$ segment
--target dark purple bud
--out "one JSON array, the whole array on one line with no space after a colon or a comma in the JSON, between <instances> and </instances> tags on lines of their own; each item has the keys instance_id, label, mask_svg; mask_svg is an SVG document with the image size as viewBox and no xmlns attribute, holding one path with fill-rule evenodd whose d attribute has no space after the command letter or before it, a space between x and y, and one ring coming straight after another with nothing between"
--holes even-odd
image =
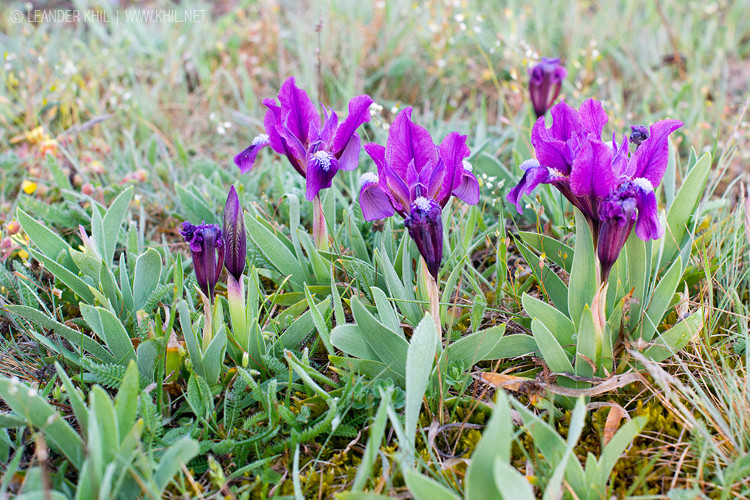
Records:
<instances>
[{"instance_id":1,"label":"dark purple bud","mask_svg":"<svg viewBox=\"0 0 750 500\"><path fill-rule=\"evenodd\" d=\"M225 265L228 271L238 282L241 280L246 264L247 244L246 231L244 221L244 215L234 186L232 186L229 192L223 216L223 234L226 245L226 256Z\"/></svg>"},{"instance_id":2,"label":"dark purple bud","mask_svg":"<svg viewBox=\"0 0 750 500\"><path fill-rule=\"evenodd\" d=\"M529 90L532 103L537 118L544 116L546 112L552 105L560 93L562 82L567 75L567 71L560 63L559 58L543 58L541 62L529 70L530 79L529 84Z\"/></svg>"},{"instance_id":3,"label":"dark purple bud","mask_svg":"<svg viewBox=\"0 0 750 500\"><path fill-rule=\"evenodd\" d=\"M215 224L205 224L205 220L201 225L196 226L185 220L180 232L190 247L195 273L199 286L203 292L213 302L214 287L223 268L225 252L221 229Z\"/></svg>"},{"instance_id":4,"label":"dark purple bud","mask_svg":"<svg viewBox=\"0 0 750 500\"><path fill-rule=\"evenodd\" d=\"M626 182L601 201L598 211L600 219L597 249L597 254L600 262L601 276L602 281L606 282L611 268L616 261L635 223L637 207L636 192L630 182Z\"/></svg>"},{"instance_id":5,"label":"dark purple bud","mask_svg":"<svg viewBox=\"0 0 750 500\"><path fill-rule=\"evenodd\" d=\"M644 141L649 138L649 130L645 126L639 125L634 125L630 127L632 131L630 137L630 142L636 143L636 148Z\"/></svg>"},{"instance_id":6,"label":"dark purple bud","mask_svg":"<svg viewBox=\"0 0 750 500\"><path fill-rule=\"evenodd\" d=\"M443 231L441 215L441 208L438 202L433 199L419 197L412 203L409 214L405 219L404 223L411 237L415 242L421 255L424 259L429 271L436 280L442 259L443 245Z\"/></svg>"}]
</instances>

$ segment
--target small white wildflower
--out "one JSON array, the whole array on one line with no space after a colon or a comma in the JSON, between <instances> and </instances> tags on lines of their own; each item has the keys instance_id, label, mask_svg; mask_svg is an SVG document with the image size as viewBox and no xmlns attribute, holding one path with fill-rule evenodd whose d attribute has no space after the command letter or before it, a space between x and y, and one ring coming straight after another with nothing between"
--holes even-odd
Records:
<instances>
[{"instance_id":1,"label":"small white wildflower","mask_svg":"<svg viewBox=\"0 0 750 500\"><path fill-rule=\"evenodd\" d=\"M473 171L473 166L468 161L464 160L462 162L464 170L471 172Z\"/></svg>"}]
</instances>

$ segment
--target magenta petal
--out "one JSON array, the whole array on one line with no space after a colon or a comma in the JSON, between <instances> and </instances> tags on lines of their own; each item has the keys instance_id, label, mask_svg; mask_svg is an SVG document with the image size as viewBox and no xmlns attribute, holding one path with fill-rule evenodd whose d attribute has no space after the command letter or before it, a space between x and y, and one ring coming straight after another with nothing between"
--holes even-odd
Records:
<instances>
[{"instance_id":1,"label":"magenta petal","mask_svg":"<svg viewBox=\"0 0 750 500\"><path fill-rule=\"evenodd\" d=\"M582 126L579 120L579 113L572 107L563 101L551 107L550 111L553 121L551 132L553 138L559 140L566 141L577 136L582 131Z\"/></svg>"},{"instance_id":2,"label":"magenta petal","mask_svg":"<svg viewBox=\"0 0 750 500\"><path fill-rule=\"evenodd\" d=\"M365 220L369 221L386 218L394 215L395 209L388 195L380 187L378 181L378 176L372 173L367 173L362 176L359 201Z\"/></svg>"},{"instance_id":3,"label":"magenta petal","mask_svg":"<svg viewBox=\"0 0 750 500\"><path fill-rule=\"evenodd\" d=\"M668 161L668 137L671 133L684 125L683 121L675 120L662 120L650 126L650 136L644 141L640 145L632 157L629 165L628 174L630 178L645 178L655 187L659 185L665 173Z\"/></svg>"},{"instance_id":4,"label":"magenta petal","mask_svg":"<svg viewBox=\"0 0 750 500\"><path fill-rule=\"evenodd\" d=\"M636 200L638 211L638 218L636 224L636 233L639 238L645 241L660 239L664 233L664 229L661 225L658 216L657 202L653 189L644 188L640 188L635 190L637 191ZM647 184L636 179L633 183L639 186Z\"/></svg>"},{"instance_id":5,"label":"magenta petal","mask_svg":"<svg viewBox=\"0 0 750 500\"><path fill-rule=\"evenodd\" d=\"M359 159L361 147L361 141L358 134L354 132L347 145L344 149L339 158L339 170L350 171L356 169L359 163Z\"/></svg>"},{"instance_id":6,"label":"magenta petal","mask_svg":"<svg viewBox=\"0 0 750 500\"><path fill-rule=\"evenodd\" d=\"M551 137L549 130L546 129L544 117L540 117L532 128L531 142L534 148L537 159L541 165L554 169L567 176L570 172L571 164L568 152L569 148L565 141Z\"/></svg>"},{"instance_id":7,"label":"magenta petal","mask_svg":"<svg viewBox=\"0 0 750 500\"><path fill-rule=\"evenodd\" d=\"M312 142L315 140L320 140L326 143L330 143L332 137L338 126L338 118L336 113L331 108L327 109L324 105L323 108L325 117L322 132L321 130L317 137L310 137L310 141Z\"/></svg>"},{"instance_id":8,"label":"magenta petal","mask_svg":"<svg viewBox=\"0 0 750 500\"><path fill-rule=\"evenodd\" d=\"M523 195L528 195L540 184L548 181L551 177L549 171L546 167L537 165L527 168L518 184L510 190L506 197L507 202L515 205L518 213L522 215L523 211L521 204Z\"/></svg>"},{"instance_id":9,"label":"magenta petal","mask_svg":"<svg viewBox=\"0 0 750 500\"><path fill-rule=\"evenodd\" d=\"M304 177L306 177L306 170L303 162L304 156L304 151L300 155L298 148L291 148L285 137L280 136L280 140L282 144L282 154L286 155L288 160L294 169ZM295 154L295 150L297 151Z\"/></svg>"},{"instance_id":10,"label":"magenta petal","mask_svg":"<svg viewBox=\"0 0 750 500\"><path fill-rule=\"evenodd\" d=\"M332 185L332 181L338 170L338 160L331 154L322 150L308 156L307 162L306 189L306 199L310 201L314 200L320 190L328 188Z\"/></svg>"},{"instance_id":11,"label":"magenta petal","mask_svg":"<svg viewBox=\"0 0 750 500\"><path fill-rule=\"evenodd\" d=\"M368 95L361 95L353 98L349 101L348 108L349 113L344 122L339 125L334 136L331 150L332 150L335 156L340 157L358 128L363 124L369 121L371 116L369 108L373 101Z\"/></svg>"},{"instance_id":12,"label":"magenta petal","mask_svg":"<svg viewBox=\"0 0 750 500\"><path fill-rule=\"evenodd\" d=\"M441 187L447 174L445 164L441 158L431 172L429 172L425 168L420 175L421 182L427 186L428 194L429 198L435 198ZM446 203L441 203L442 207ZM439 198L438 201L440 203Z\"/></svg>"},{"instance_id":13,"label":"magenta petal","mask_svg":"<svg viewBox=\"0 0 750 500\"><path fill-rule=\"evenodd\" d=\"M608 117L600 102L594 99L588 99L579 107L579 119L582 124L584 129L587 134L594 134L597 139L601 139L602 133L605 125L608 121Z\"/></svg>"},{"instance_id":14,"label":"magenta petal","mask_svg":"<svg viewBox=\"0 0 750 500\"><path fill-rule=\"evenodd\" d=\"M364 148L368 155L372 158L376 165L378 169L378 173L382 179L383 173L381 169L385 164L385 147L375 143L369 143L364 145Z\"/></svg>"},{"instance_id":15,"label":"magenta petal","mask_svg":"<svg viewBox=\"0 0 750 500\"><path fill-rule=\"evenodd\" d=\"M386 148L386 160L392 170L402 178L406 178L406 172L410 161L414 160L417 172L421 171L424 166L431 162L437 162L437 150L428 131L424 128L414 123L411 119L412 107L407 107L398 114L390 128Z\"/></svg>"},{"instance_id":16,"label":"magenta petal","mask_svg":"<svg viewBox=\"0 0 750 500\"><path fill-rule=\"evenodd\" d=\"M268 108L264 118L264 127L269 137L271 148L278 154L284 154L284 151L279 134L279 130L281 127L281 109L275 101L274 99L267 99L269 98L263 100L263 104Z\"/></svg>"},{"instance_id":17,"label":"magenta petal","mask_svg":"<svg viewBox=\"0 0 750 500\"><path fill-rule=\"evenodd\" d=\"M438 198L441 200L445 197L449 196L462 182L462 177L464 169L463 163L464 159L470 156L470 149L466 144L467 136L454 132L450 132L442 141L439 148L440 157L445 164L446 172Z\"/></svg>"},{"instance_id":18,"label":"magenta petal","mask_svg":"<svg viewBox=\"0 0 750 500\"><path fill-rule=\"evenodd\" d=\"M260 150L270 145L269 135L261 134L255 138L250 146L234 157L234 162L239 168L242 174L249 172L252 168Z\"/></svg>"},{"instance_id":19,"label":"magenta petal","mask_svg":"<svg viewBox=\"0 0 750 500\"><path fill-rule=\"evenodd\" d=\"M283 84L279 92L278 98L281 104L282 114L282 123L289 131L297 137L302 144L307 144L308 140L308 134L311 124L317 124L319 129L320 123L320 117L314 105L305 91L297 87L295 81L295 77L289 77Z\"/></svg>"},{"instance_id":20,"label":"magenta petal","mask_svg":"<svg viewBox=\"0 0 750 500\"><path fill-rule=\"evenodd\" d=\"M472 172L464 168L463 171L460 184L453 190L452 194L470 205L474 205L478 203L480 194L479 184L478 181Z\"/></svg>"},{"instance_id":21,"label":"magenta petal","mask_svg":"<svg viewBox=\"0 0 750 500\"><path fill-rule=\"evenodd\" d=\"M612 148L589 135L582 143L581 150L575 159L570 174L570 185L572 193L578 197L605 197L618 186L619 180L613 171L612 162Z\"/></svg>"}]
</instances>

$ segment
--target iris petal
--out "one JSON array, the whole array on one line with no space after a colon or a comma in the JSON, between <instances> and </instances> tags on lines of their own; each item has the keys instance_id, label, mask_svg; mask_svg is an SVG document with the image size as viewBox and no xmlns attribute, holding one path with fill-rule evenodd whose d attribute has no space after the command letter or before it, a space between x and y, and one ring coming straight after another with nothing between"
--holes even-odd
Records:
<instances>
[{"instance_id":1,"label":"iris petal","mask_svg":"<svg viewBox=\"0 0 750 500\"><path fill-rule=\"evenodd\" d=\"M659 220L658 215L657 202L653 188L649 189L650 184L646 187L642 179L637 179L632 182L638 186L637 191L636 201L638 209L638 218L636 224L636 233L639 238L645 241L660 239L664 234L664 229Z\"/></svg>"},{"instance_id":2,"label":"iris petal","mask_svg":"<svg viewBox=\"0 0 750 500\"><path fill-rule=\"evenodd\" d=\"M347 147L357 128L370 120L370 113L369 108L373 101L368 95L360 95L351 99L348 105L349 114L343 123L338 126L333 140L331 149L336 157L339 158Z\"/></svg>"},{"instance_id":3,"label":"iris petal","mask_svg":"<svg viewBox=\"0 0 750 500\"><path fill-rule=\"evenodd\" d=\"M308 155L307 163L306 182L306 199L310 201L314 200L320 190L328 188L332 185L332 181L338 170L338 160L331 154L323 150L320 150L313 154Z\"/></svg>"},{"instance_id":4,"label":"iris petal","mask_svg":"<svg viewBox=\"0 0 750 500\"><path fill-rule=\"evenodd\" d=\"M394 215L395 209L387 193L380 188L378 181L378 176L372 173L362 175L361 186L359 197L359 201L365 220L370 221L386 218Z\"/></svg>"},{"instance_id":5,"label":"iris petal","mask_svg":"<svg viewBox=\"0 0 750 500\"><path fill-rule=\"evenodd\" d=\"M551 177L549 169L543 166L534 166L527 169L518 184L510 190L506 197L507 201L516 206L519 215L523 213L521 203L523 195L528 195L540 184L549 181Z\"/></svg>"}]
</instances>

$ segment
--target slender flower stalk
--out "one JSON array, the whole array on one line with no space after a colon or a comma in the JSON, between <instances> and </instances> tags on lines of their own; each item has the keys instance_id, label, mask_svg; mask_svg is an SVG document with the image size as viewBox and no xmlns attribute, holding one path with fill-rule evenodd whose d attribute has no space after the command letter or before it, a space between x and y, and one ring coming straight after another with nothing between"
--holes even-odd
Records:
<instances>
[{"instance_id":1,"label":"slender flower stalk","mask_svg":"<svg viewBox=\"0 0 750 500\"><path fill-rule=\"evenodd\" d=\"M228 301L233 334L238 343L247 350L249 335L246 310L243 274L246 266L247 240L243 210L234 186L229 191L223 215L223 231L226 244L226 253L225 266L227 270L227 283Z\"/></svg>"},{"instance_id":2,"label":"slender flower stalk","mask_svg":"<svg viewBox=\"0 0 750 500\"><path fill-rule=\"evenodd\" d=\"M529 70L529 91L532 103L537 119L544 116L549 109L560 94L562 82L567 75L567 71L560 63L559 58L543 58L541 62Z\"/></svg>"},{"instance_id":3,"label":"slender flower stalk","mask_svg":"<svg viewBox=\"0 0 750 500\"><path fill-rule=\"evenodd\" d=\"M606 282L610 271L634 226L637 236L645 241L662 238L664 231L659 221L655 190L664 176L668 160L668 136L684 124L678 120L661 120L647 128L640 126L633 127L632 137L638 148L631 155L627 136L618 145L614 136L611 145L601 141L601 135L608 118L599 101L588 99L577 111L563 102L552 107L553 124L549 130L541 117L533 127L531 140L537 159L528 160L520 166L525 172L518 184L508 194L506 199L522 213L521 201L524 194L530 194L540 183L552 184L575 206L583 213L591 227L599 261L601 282Z\"/></svg>"},{"instance_id":4,"label":"slender flower stalk","mask_svg":"<svg viewBox=\"0 0 750 500\"><path fill-rule=\"evenodd\" d=\"M262 102L268 108L264 120L265 132L254 138L250 145L233 159L243 174L252 169L259 151L269 145L277 154L285 155L294 169L306 179L306 197L309 202L319 197L320 191L330 187L337 172L353 170L358 166L361 141L356 129L370 120L369 106L374 102L368 95L359 95L349 101L347 118L339 123L337 113L323 105L323 120L306 92L296 86L294 77L290 77L283 84L278 95L279 104L273 99L266 99ZM315 242L328 245L327 234L323 233L325 225L316 220L313 225Z\"/></svg>"},{"instance_id":5,"label":"slender flower stalk","mask_svg":"<svg viewBox=\"0 0 750 500\"><path fill-rule=\"evenodd\" d=\"M369 221L386 218L398 213L404 218L404 224L421 254L429 300L430 312L438 327L437 332L441 332L438 296L438 274L443 254L443 227L441 213L451 196L455 196L472 205L479 201L479 185L470 165L465 159L471 153L466 144L466 137L454 132L447 135L439 146L435 145L428 131L411 120L412 108L408 106L398 114L390 128L386 147L372 143L365 145L365 149L377 166L378 174L369 172L362 175L359 199L364 218Z\"/></svg>"},{"instance_id":6,"label":"slender flower stalk","mask_svg":"<svg viewBox=\"0 0 750 500\"><path fill-rule=\"evenodd\" d=\"M317 249L324 251L328 251L328 230L321 200L318 194L313 201L313 239Z\"/></svg>"}]
</instances>

